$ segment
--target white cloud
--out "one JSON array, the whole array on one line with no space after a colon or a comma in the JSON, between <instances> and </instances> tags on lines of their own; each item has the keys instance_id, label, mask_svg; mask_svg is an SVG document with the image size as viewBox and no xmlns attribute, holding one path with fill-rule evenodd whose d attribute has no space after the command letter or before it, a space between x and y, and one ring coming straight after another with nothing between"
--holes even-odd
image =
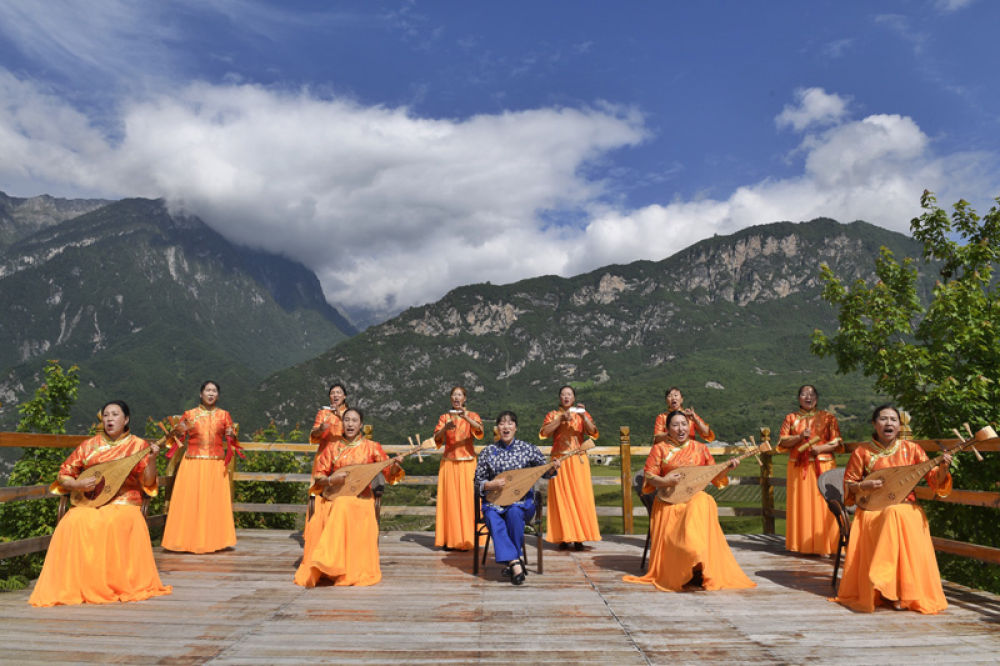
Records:
<instances>
[{"instance_id":1,"label":"white cloud","mask_svg":"<svg viewBox=\"0 0 1000 666\"><path fill-rule=\"evenodd\" d=\"M844 221L861 219L905 232L924 188L936 191L943 202L997 189L984 175L997 173L990 155L967 153L936 156L932 142L910 117L875 114L858 120L847 119L845 98L814 88L796 93L797 106L785 108L776 122L803 133L793 157L803 165L796 176L747 184L721 199L682 200L630 209L607 202L619 200L599 182L587 178L587 164L645 139L644 119L637 112L619 107L549 108L476 116L462 120L420 118L404 108L373 107L301 91L278 91L257 86L197 84L121 106L120 131L112 140L94 128L91 120L54 96L0 69L0 182L49 183L51 194L80 189L91 195L166 197L174 207L195 213L231 239L298 259L316 271L331 303L386 313L438 298L458 285L488 280L499 284L544 274L572 275L612 263L662 258L714 233L729 234L752 224L828 216Z\"/></svg>"},{"instance_id":2,"label":"white cloud","mask_svg":"<svg viewBox=\"0 0 1000 666\"><path fill-rule=\"evenodd\" d=\"M846 114L848 100L835 94L828 94L821 88L814 87L795 90L796 105L786 105L782 111L775 119L776 124L779 128L784 127L790 127L797 131L800 131L814 125L827 125L835 123L842 119Z\"/></svg>"},{"instance_id":3,"label":"white cloud","mask_svg":"<svg viewBox=\"0 0 1000 666\"><path fill-rule=\"evenodd\" d=\"M971 5L975 0L934 0L934 4L936 8L943 12L952 12L960 10Z\"/></svg>"}]
</instances>

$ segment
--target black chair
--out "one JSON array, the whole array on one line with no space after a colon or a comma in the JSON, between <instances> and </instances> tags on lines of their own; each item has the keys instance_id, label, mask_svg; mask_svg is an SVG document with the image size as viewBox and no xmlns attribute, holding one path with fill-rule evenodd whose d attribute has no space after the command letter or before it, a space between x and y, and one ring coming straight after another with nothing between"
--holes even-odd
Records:
<instances>
[{"instance_id":1,"label":"black chair","mask_svg":"<svg viewBox=\"0 0 1000 666\"><path fill-rule=\"evenodd\" d=\"M528 536L536 536L537 566L537 574L543 574L543 532L542 521L544 505L544 495L537 485L531 491L534 497L535 511L534 515L525 522L524 530L525 538L522 544L521 564L527 574L527 556L526 545ZM474 514L475 518L473 557L473 574L478 576L480 564L480 538L485 537L481 562L484 570L492 536L488 526L483 517L481 507L481 499L478 492L474 493L475 510Z\"/></svg>"},{"instance_id":2,"label":"black chair","mask_svg":"<svg viewBox=\"0 0 1000 666\"><path fill-rule=\"evenodd\" d=\"M649 519L646 536L640 568L641 573L646 571L646 562L651 543L651 514L653 502L655 497L655 493L643 493L644 479L644 472L640 471L634 475L632 484L635 491L638 495L646 510Z\"/></svg>"},{"instance_id":3,"label":"black chair","mask_svg":"<svg viewBox=\"0 0 1000 666\"><path fill-rule=\"evenodd\" d=\"M849 539L851 523L855 508L845 506L843 491L845 468L839 467L830 470L821 474L817 480L819 492L825 499L829 509L837 521L839 534L832 579L832 586L836 591L838 582L838 573Z\"/></svg>"}]
</instances>

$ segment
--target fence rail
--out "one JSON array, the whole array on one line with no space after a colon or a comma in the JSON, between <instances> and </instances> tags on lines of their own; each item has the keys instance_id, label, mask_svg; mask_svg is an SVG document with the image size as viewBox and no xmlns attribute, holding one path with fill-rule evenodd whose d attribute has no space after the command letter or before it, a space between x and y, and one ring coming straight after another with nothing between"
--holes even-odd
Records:
<instances>
[{"instance_id":1,"label":"fence rail","mask_svg":"<svg viewBox=\"0 0 1000 666\"><path fill-rule=\"evenodd\" d=\"M644 515L645 508L633 506L633 456L645 457L652 447L631 445L630 428L624 426L619 429L619 446L598 446L587 452L590 457L614 456L621 459L620 477L593 476L594 486L621 486L621 506L598 506L598 516L621 515L625 534L634 534L634 517ZM719 516L761 516L764 534L775 534L775 519L785 518L785 512L774 507L774 488L785 486L785 479L773 476L775 458L784 459L788 455L782 452L760 453L761 463L759 476L731 476L731 485L760 485L761 507L719 507ZM0 447L41 448L73 448L89 436L82 435L55 435L0 432ZM936 497L927 487L917 487L917 499L970 506L1000 508L1000 492L955 489L947 498ZM935 550L1000 565L1000 549L935 537L933 541ZM247 472L232 470L231 482L310 483L310 475L302 473ZM0 559L47 550L50 536L39 536L0 544ZM46 485L0 487L0 503L12 501L30 501L51 497ZM246 451L315 454L316 445L282 442L248 442L242 445ZM305 514L306 504L256 503L233 502L234 511L241 512ZM382 505L382 515L432 516L435 510L434 506L404 506ZM958 444L957 439L916 440L930 454ZM403 485L437 485L437 477L424 475L404 478ZM167 475L158 478L162 487L171 488L179 456L172 460ZM739 453L742 449L736 446L710 446L709 450L715 456ZM1000 452L1000 438L976 446L981 452ZM164 524L166 515L147 516L147 523L152 527ZM409 450L407 445L389 445L382 447L390 454ZM762 441L769 441L769 430L761 429ZM545 455L551 454L551 447L539 447ZM846 445L849 451L862 443L854 442ZM432 457L440 453L424 453Z\"/></svg>"}]
</instances>

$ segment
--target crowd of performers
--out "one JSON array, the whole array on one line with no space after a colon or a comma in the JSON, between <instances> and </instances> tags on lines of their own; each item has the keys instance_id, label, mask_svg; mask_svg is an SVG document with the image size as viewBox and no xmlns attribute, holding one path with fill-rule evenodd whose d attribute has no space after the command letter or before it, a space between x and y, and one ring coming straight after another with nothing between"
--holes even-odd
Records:
<instances>
[{"instance_id":1,"label":"crowd of performers","mask_svg":"<svg viewBox=\"0 0 1000 666\"><path fill-rule=\"evenodd\" d=\"M97 480L82 473L90 467L145 452L110 501L98 507L73 506L57 524L40 576L28 601L37 606L141 600L171 592L158 575L141 505L157 493L156 460L161 448L130 433L128 405L118 399L102 406L100 433L80 444L63 463L51 491L60 494L96 492ZM468 550L474 547L476 494L493 541L496 560L512 584L522 585L527 571L522 559L524 526L537 512L532 491L510 504L491 504L485 496L506 486L502 473L548 463L537 446L517 438L518 417L506 410L496 418L492 441L476 455L475 444L487 432L482 417L466 407L467 391L458 385L450 392L450 409L439 417L432 440L441 451L434 544L445 550ZM351 466L390 460L381 445L365 436L363 411L348 406L346 388L337 382L328 391L330 406L319 409L309 438L318 448L312 467L311 508L304 530L304 551L293 582L306 588L321 584L367 586L381 581L377 525L372 488L327 499L344 484ZM933 614L947 607L925 515L912 494L905 501L877 511L858 507L848 542L844 572L835 601L857 611L871 612L879 605ZM183 461L177 470L162 541L164 550L208 554L236 546L227 461L238 448L235 425L229 413L218 407L219 384L208 380L200 387L200 404L172 422L166 441L184 445ZM624 582L651 585L661 591L747 589L757 586L739 567L721 530L715 499L701 489L684 502L653 501L650 519L651 543L649 567L643 576L624 576ZM837 551L838 527L817 487L817 476L836 466L834 454L845 451L836 416L818 408L819 393L807 384L798 391L799 408L784 418L777 446L788 453L786 548L793 553L828 555ZM552 440L545 539L560 549L581 550L600 539L588 456L566 456L600 435L595 421L569 385L559 389L557 408L547 413L537 437ZM665 393L667 410L655 418L653 445L644 467L644 494L680 485L685 467L716 464L706 444L716 438L707 421L683 404L682 392L674 386ZM902 438L899 410L884 404L872 414L873 439L854 448L845 471L844 499L850 506L859 492L877 489L883 481L865 478L876 470L919 463L928 459L920 445ZM951 491L950 454L925 475L930 488L942 498ZM396 460L381 470L385 483L396 484L406 475ZM721 489L738 462L734 457L711 482Z\"/></svg>"}]
</instances>

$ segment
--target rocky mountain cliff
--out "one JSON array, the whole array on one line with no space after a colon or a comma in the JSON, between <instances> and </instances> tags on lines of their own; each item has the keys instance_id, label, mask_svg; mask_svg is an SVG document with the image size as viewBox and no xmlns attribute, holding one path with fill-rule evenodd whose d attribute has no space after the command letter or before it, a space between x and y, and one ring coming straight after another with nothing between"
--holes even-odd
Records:
<instances>
[{"instance_id":1,"label":"rocky mountain cliff","mask_svg":"<svg viewBox=\"0 0 1000 666\"><path fill-rule=\"evenodd\" d=\"M95 210L112 202L107 200L89 199L83 200L59 199L46 195L29 198L14 198L0 191L0 248L24 238L41 229Z\"/></svg>"},{"instance_id":2,"label":"rocky mountain cliff","mask_svg":"<svg viewBox=\"0 0 1000 666\"><path fill-rule=\"evenodd\" d=\"M504 407L522 411L521 434L533 437L562 384L572 384L614 443L618 425L629 425L639 441L648 442L654 416L662 409L664 389L676 384L724 439L735 440L769 424L776 432L783 414L796 408L795 394L800 383L818 383L824 405L835 405L847 422L858 419L876 398L861 377L835 376L833 363L809 355L809 337L815 328L836 329L835 312L819 298L819 265L825 262L846 279L872 279L877 251L884 244L900 256L919 256L919 245L910 238L859 221L845 226L827 218L804 223L778 223L749 228L731 236L708 239L663 260L608 267L568 279L548 275L507 285L480 284L458 288L436 303L414 308L343 343L315 359L268 377L249 404L253 411L287 426L308 420L325 400L325 387L333 381L344 381L352 392L349 401L368 409L377 431L386 441L419 431L427 434L446 405L449 386L462 383L470 392L470 407L490 416Z\"/></svg>"},{"instance_id":3,"label":"rocky mountain cliff","mask_svg":"<svg viewBox=\"0 0 1000 666\"><path fill-rule=\"evenodd\" d=\"M73 421L77 429L89 424L102 400L120 396L132 403L140 416L162 416L195 403L200 381L215 377L222 385L224 397L239 397L272 372L315 356L357 331L325 300L316 276L300 264L281 257L234 246L195 217L172 216L161 201L135 199L112 202L64 202L41 196L37 202L4 199L22 231L32 226L35 230L0 250L0 392L0 427L9 428L17 421L16 404L34 389L39 370L50 358L81 366L81 395ZM44 211L34 218L26 217L26 210ZM70 217L73 211L88 210L85 214Z\"/></svg>"}]
</instances>

